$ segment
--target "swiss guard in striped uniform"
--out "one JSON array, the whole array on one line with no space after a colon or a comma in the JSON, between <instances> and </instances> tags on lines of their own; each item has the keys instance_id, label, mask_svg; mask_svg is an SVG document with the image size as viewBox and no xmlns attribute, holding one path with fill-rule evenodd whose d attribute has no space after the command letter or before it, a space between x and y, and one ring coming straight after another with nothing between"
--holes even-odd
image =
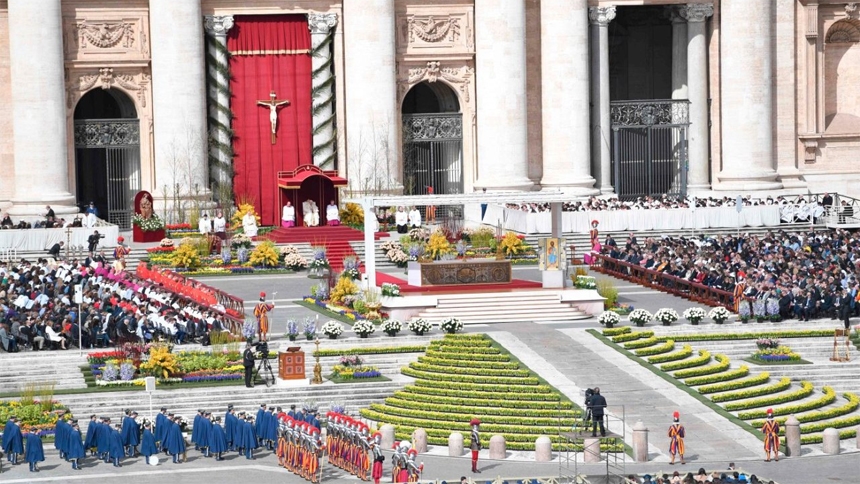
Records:
<instances>
[{"instance_id":1,"label":"swiss guard in striped uniform","mask_svg":"<svg viewBox=\"0 0 860 484\"><path fill-rule=\"evenodd\" d=\"M778 422L773 419L773 410L769 407L767 410L767 419L762 428L762 432L764 433L764 448L766 455L765 462L769 462L771 457L771 451L774 455L775 461L779 461L779 454L780 440L779 435L780 427Z\"/></svg>"},{"instance_id":2,"label":"swiss guard in striped uniform","mask_svg":"<svg viewBox=\"0 0 860 484\"><path fill-rule=\"evenodd\" d=\"M685 464L684 456L685 448L684 446L685 430L684 426L679 423L679 412L675 411L673 415L673 424L669 427L668 436L670 440L669 450L671 458L670 465L674 465L675 458L676 454L680 454L681 464Z\"/></svg>"},{"instance_id":3,"label":"swiss guard in striped uniform","mask_svg":"<svg viewBox=\"0 0 860 484\"><path fill-rule=\"evenodd\" d=\"M269 331L269 322L268 313L275 308L274 304L265 303L266 293L261 291L260 296L260 302L254 307L254 316L256 317L258 324L258 329L260 341L267 341L267 335Z\"/></svg>"}]
</instances>

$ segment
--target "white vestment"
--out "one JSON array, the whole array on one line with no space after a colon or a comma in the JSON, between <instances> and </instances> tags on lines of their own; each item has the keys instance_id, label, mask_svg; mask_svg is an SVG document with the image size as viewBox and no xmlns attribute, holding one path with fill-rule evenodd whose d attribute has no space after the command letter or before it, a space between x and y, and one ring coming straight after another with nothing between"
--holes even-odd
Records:
<instances>
[{"instance_id":1,"label":"white vestment","mask_svg":"<svg viewBox=\"0 0 860 484\"><path fill-rule=\"evenodd\" d=\"M308 200L303 203L303 217L305 225L310 227L319 226L319 211L317 206L315 202L311 200Z\"/></svg>"},{"instance_id":2,"label":"white vestment","mask_svg":"<svg viewBox=\"0 0 860 484\"><path fill-rule=\"evenodd\" d=\"M339 221L339 210L337 205L328 205L326 209L326 218L327 222L333 221L335 220Z\"/></svg>"},{"instance_id":3,"label":"white vestment","mask_svg":"<svg viewBox=\"0 0 860 484\"><path fill-rule=\"evenodd\" d=\"M418 209L414 209L409 212L408 217L409 221L409 225L415 227L421 227L421 214Z\"/></svg>"},{"instance_id":4,"label":"white vestment","mask_svg":"<svg viewBox=\"0 0 860 484\"><path fill-rule=\"evenodd\" d=\"M242 222L244 234L249 237L254 237L257 235L258 229L255 217L253 213L249 212L243 216Z\"/></svg>"},{"instance_id":5,"label":"white vestment","mask_svg":"<svg viewBox=\"0 0 860 484\"><path fill-rule=\"evenodd\" d=\"M209 217L199 219L198 227L200 234L206 234L212 231L212 224Z\"/></svg>"},{"instance_id":6,"label":"white vestment","mask_svg":"<svg viewBox=\"0 0 860 484\"><path fill-rule=\"evenodd\" d=\"M282 213L282 221L290 221L295 222L295 207L291 205L284 205Z\"/></svg>"}]
</instances>

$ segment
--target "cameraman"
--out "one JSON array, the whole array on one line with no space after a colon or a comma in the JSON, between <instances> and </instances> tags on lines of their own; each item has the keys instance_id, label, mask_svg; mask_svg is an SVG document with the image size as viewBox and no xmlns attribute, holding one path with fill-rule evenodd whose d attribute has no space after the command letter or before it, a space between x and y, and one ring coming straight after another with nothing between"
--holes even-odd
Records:
<instances>
[{"instance_id":1,"label":"cameraman","mask_svg":"<svg viewBox=\"0 0 860 484\"><path fill-rule=\"evenodd\" d=\"M591 411L592 421L592 437L596 437L597 428L599 425L601 436L605 436L606 433L603 420L604 418L604 410L607 405L605 398L600 393L599 387L594 387L594 392L589 401L588 407Z\"/></svg>"},{"instance_id":2,"label":"cameraman","mask_svg":"<svg viewBox=\"0 0 860 484\"><path fill-rule=\"evenodd\" d=\"M245 385L248 389L253 387L252 376L253 371L255 362L255 357L251 343L247 343L243 355L243 360Z\"/></svg>"},{"instance_id":3,"label":"cameraman","mask_svg":"<svg viewBox=\"0 0 860 484\"><path fill-rule=\"evenodd\" d=\"M91 258L93 257L96 249L99 244L100 239L104 238L104 235L100 235L96 229L88 238L88 248L89 254Z\"/></svg>"}]
</instances>

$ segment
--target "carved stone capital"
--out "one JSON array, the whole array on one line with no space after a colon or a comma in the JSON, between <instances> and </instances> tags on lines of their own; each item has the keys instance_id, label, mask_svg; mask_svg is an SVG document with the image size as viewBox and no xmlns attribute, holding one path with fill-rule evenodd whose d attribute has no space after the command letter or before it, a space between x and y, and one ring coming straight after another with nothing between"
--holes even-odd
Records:
<instances>
[{"instance_id":1,"label":"carved stone capital","mask_svg":"<svg viewBox=\"0 0 860 484\"><path fill-rule=\"evenodd\" d=\"M474 76L474 69L468 66L454 67L443 67L441 61L428 61L425 66L408 68L398 80L400 98L402 99L411 87L420 82L425 81L429 83L435 83L441 79L458 89L461 93L465 102L470 102L470 85Z\"/></svg>"},{"instance_id":2,"label":"carved stone capital","mask_svg":"<svg viewBox=\"0 0 860 484\"><path fill-rule=\"evenodd\" d=\"M688 4L684 6L681 6L679 10L682 16L687 19L688 22L704 22L706 18L712 16L714 12L713 4Z\"/></svg>"},{"instance_id":3,"label":"carved stone capital","mask_svg":"<svg viewBox=\"0 0 860 484\"><path fill-rule=\"evenodd\" d=\"M855 1L851 3L847 3L844 8L847 16L850 18L856 18L858 14L858 5Z\"/></svg>"},{"instance_id":4,"label":"carved stone capital","mask_svg":"<svg viewBox=\"0 0 860 484\"><path fill-rule=\"evenodd\" d=\"M616 16L616 6L608 6L606 7L589 7L589 19L591 23L605 28Z\"/></svg>"},{"instance_id":5,"label":"carved stone capital","mask_svg":"<svg viewBox=\"0 0 860 484\"><path fill-rule=\"evenodd\" d=\"M135 42L134 29L134 24L124 21L110 21L95 23L89 23L85 20L81 20L74 23L73 28L76 32L75 39L77 44L80 49L85 49L91 46L101 49L123 48L128 49L133 47Z\"/></svg>"},{"instance_id":6,"label":"carved stone capital","mask_svg":"<svg viewBox=\"0 0 860 484\"><path fill-rule=\"evenodd\" d=\"M214 36L226 36L234 24L234 20L233 16L204 16L204 28L207 34Z\"/></svg>"},{"instance_id":7,"label":"carved stone capital","mask_svg":"<svg viewBox=\"0 0 860 484\"><path fill-rule=\"evenodd\" d=\"M311 34L321 34L326 35L338 24L338 17L336 13L308 13L308 26Z\"/></svg>"},{"instance_id":8,"label":"carved stone capital","mask_svg":"<svg viewBox=\"0 0 860 484\"><path fill-rule=\"evenodd\" d=\"M146 97L147 87L151 81L151 76L145 72L141 72L134 74L114 74L114 67L103 67L95 71L81 73L74 76L67 71L66 76L68 94L67 99L67 104L69 108L73 107L76 98L93 88L109 89L118 87L135 95L139 102L141 107L146 107Z\"/></svg>"}]
</instances>

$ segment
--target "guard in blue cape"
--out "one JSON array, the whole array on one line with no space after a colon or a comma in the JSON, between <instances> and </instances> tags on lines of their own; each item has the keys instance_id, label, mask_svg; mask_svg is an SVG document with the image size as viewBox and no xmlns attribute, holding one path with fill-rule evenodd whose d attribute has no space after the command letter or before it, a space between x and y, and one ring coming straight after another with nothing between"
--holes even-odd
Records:
<instances>
[{"instance_id":1,"label":"guard in blue cape","mask_svg":"<svg viewBox=\"0 0 860 484\"><path fill-rule=\"evenodd\" d=\"M216 456L216 461L223 461L224 459L222 455L227 449L227 440L225 431L221 424L221 417L215 417L214 422L212 422L209 435L209 447L207 450Z\"/></svg>"},{"instance_id":2,"label":"guard in blue cape","mask_svg":"<svg viewBox=\"0 0 860 484\"><path fill-rule=\"evenodd\" d=\"M24 454L23 437L20 428L17 423L18 420L16 416L10 416L5 425L2 440L2 447L8 461L14 465L18 464L18 454Z\"/></svg>"},{"instance_id":3,"label":"guard in blue cape","mask_svg":"<svg viewBox=\"0 0 860 484\"><path fill-rule=\"evenodd\" d=\"M85 448L81 440L81 432L77 420L73 419L69 430L68 431L68 435L66 451L66 457L72 464L72 470L81 470L80 464L80 460L85 458L86 454Z\"/></svg>"},{"instance_id":4,"label":"guard in blue cape","mask_svg":"<svg viewBox=\"0 0 860 484\"><path fill-rule=\"evenodd\" d=\"M234 432L235 432L234 439L234 448L238 451L239 455L242 455L244 451L243 444L244 433L244 429L247 424L246 419L246 414L243 410L242 412L238 412Z\"/></svg>"},{"instance_id":5,"label":"guard in blue cape","mask_svg":"<svg viewBox=\"0 0 860 484\"><path fill-rule=\"evenodd\" d=\"M251 460L255 459L252 452L259 447L254 429L254 422L252 417L248 416L243 426L241 443L246 459Z\"/></svg>"},{"instance_id":6,"label":"guard in blue cape","mask_svg":"<svg viewBox=\"0 0 860 484\"><path fill-rule=\"evenodd\" d=\"M40 472L37 466L38 462L42 462L45 460L44 451L41 439L34 429L27 429L26 434L26 450L24 454L24 458L28 463L30 472Z\"/></svg>"},{"instance_id":7,"label":"guard in blue cape","mask_svg":"<svg viewBox=\"0 0 860 484\"><path fill-rule=\"evenodd\" d=\"M198 443L200 448L203 452L204 457L211 457L210 448L209 434L210 435L212 423L211 422L211 412L205 411L199 422L201 428L198 434Z\"/></svg>"},{"instance_id":8,"label":"guard in blue cape","mask_svg":"<svg viewBox=\"0 0 860 484\"><path fill-rule=\"evenodd\" d=\"M256 437L258 445L261 444L264 438L264 434L263 429L265 428L264 423L266 416L267 405L263 402L258 410L254 422L254 430Z\"/></svg>"},{"instance_id":9,"label":"guard in blue cape","mask_svg":"<svg viewBox=\"0 0 860 484\"><path fill-rule=\"evenodd\" d=\"M124 449L121 433L122 425L118 424L112 427L108 425L107 427L109 435L109 457L112 462L114 467L122 467L120 459L125 457L125 447Z\"/></svg>"},{"instance_id":10,"label":"guard in blue cape","mask_svg":"<svg viewBox=\"0 0 860 484\"><path fill-rule=\"evenodd\" d=\"M290 406L290 410L287 414L288 417L293 420L296 420L300 414L301 413L296 411L296 406L297 405L293 404Z\"/></svg>"},{"instance_id":11,"label":"guard in blue cape","mask_svg":"<svg viewBox=\"0 0 860 484\"><path fill-rule=\"evenodd\" d=\"M164 442L165 432L168 426L166 425L167 417L167 407L161 407L160 412L156 415L154 432L153 434L156 441L159 445L161 450L164 450Z\"/></svg>"},{"instance_id":12,"label":"guard in blue cape","mask_svg":"<svg viewBox=\"0 0 860 484\"><path fill-rule=\"evenodd\" d=\"M97 444L95 439L96 431L98 427L99 423L95 414L90 416L90 422L89 422L84 442L84 449L90 452L91 457L96 455L95 448Z\"/></svg>"},{"instance_id":13,"label":"guard in blue cape","mask_svg":"<svg viewBox=\"0 0 860 484\"><path fill-rule=\"evenodd\" d=\"M68 430L69 426L61 414L58 419L55 425L55 433L54 446L56 450L58 450L60 458L67 460L66 455L66 447L68 436Z\"/></svg>"},{"instance_id":14,"label":"guard in blue cape","mask_svg":"<svg viewBox=\"0 0 860 484\"><path fill-rule=\"evenodd\" d=\"M160 448L166 455L170 454L169 450L167 446L167 438L169 434L172 427L176 425L175 420L176 419L175 415L171 412L172 413L167 413L167 415L163 421L162 425L163 431L161 435ZM158 429L156 426L156 432Z\"/></svg>"},{"instance_id":15,"label":"guard in blue cape","mask_svg":"<svg viewBox=\"0 0 860 484\"><path fill-rule=\"evenodd\" d=\"M198 409L193 421L192 426L191 441L195 446L195 450L200 450L200 433L202 429L200 422L204 417L204 409Z\"/></svg>"},{"instance_id":16,"label":"guard in blue cape","mask_svg":"<svg viewBox=\"0 0 860 484\"><path fill-rule=\"evenodd\" d=\"M104 461L105 463L109 463L110 455L109 457L110 448L111 434L110 419L106 417L102 417L102 422L97 429L95 437L99 459Z\"/></svg>"},{"instance_id":17,"label":"guard in blue cape","mask_svg":"<svg viewBox=\"0 0 860 484\"><path fill-rule=\"evenodd\" d=\"M182 435L180 423L181 423L181 418L176 416L169 428L165 439L168 452L172 457L174 463L177 464L181 463L180 457L184 456L186 450L185 441Z\"/></svg>"},{"instance_id":18,"label":"guard in blue cape","mask_svg":"<svg viewBox=\"0 0 860 484\"><path fill-rule=\"evenodd\" d=\"M126 456L130 457L134 457L137 447L140 443L140 426L137 420L138 414L135 410L127 413L123 420L121 434Z\"/></svg>"},{"instance_id":19,"label":"guard in blue cape","mask_svg":"<svg viewBox=\"0 0 860 484\"><path fill-rule=\"evenodd\" d=\"M152 431L152 427L151 422L145 420L141 443L140 452L145 458L146 465L149 465L149 458L153 455L157 454L158 452L154 435Z\"/></svg>"},{"instance_id":20,"label":"guard in blue cape","mask_svg":"<svg viewBox=\"0 0 860 484\"><path fill-rule=\"evenodd\" d=\"M267 445L267 449L274 451L275 449L275 445L278 439L279 429L279 422L276 413L276 408L272 407L267 418L265 433Z\"/></svg>"},{"instance_id":21,"label":"guard in blue cape","mask_svg":"<svg viewBox=\"0 0 860 484\"><path fill-rule=\"evenodd\" d=\"M235 446L238 439L236 437L237 420L233 404L229 404L224 419L224 429L227 442L227 451L231 451L235 450Z\"/></svg>"}]
</instances>

